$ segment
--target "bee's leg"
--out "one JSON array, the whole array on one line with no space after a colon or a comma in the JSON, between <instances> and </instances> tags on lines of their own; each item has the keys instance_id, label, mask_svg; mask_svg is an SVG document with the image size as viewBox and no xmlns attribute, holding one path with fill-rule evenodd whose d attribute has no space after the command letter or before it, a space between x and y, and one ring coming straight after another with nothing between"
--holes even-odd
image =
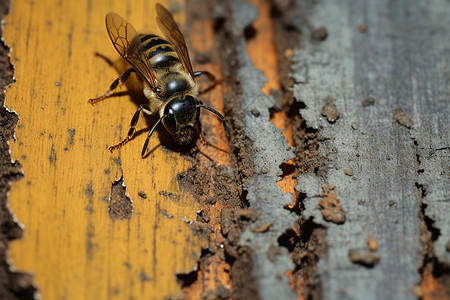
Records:
<instances>
[{"instance_id":1,"label":"bee's leg","mask_svg":"<svg viewBox=\"0 0 450 300\"><path fill-rule=\"evenodd\" d=\"M194 73L194 77L199 77L197 76L205 75L209 81L212 81L210 82L214 83L216 82L215 77L213 74L207 71L198 71Z\"/></svg>"},{"instance_id":2,"label":"bee's leg","mask_svg":"<svg viewBox=\"0 0 450 300\"><path fill-rule=\"evenodd\" d=\"M222 152L226 153L230 153L229 151L222 149L215 145L208 142L205 138L202 131L201 127L201 123L199 121L196 126L196 129L199 135L201 141L204 146L212 147L213 148Z\"/></svg>"},{"instance_id":3,"label":"bee's leg","mask_svg":"<svg viewBox=\"0 0 450 300\"><path fill-rule=\"evenodd\" d=\"M132 68L130 68L123 73L112 83L110 87L105 94L99 97L90 99L89 100L88 102L91 104L94 104L105 99L105 98L109 97L112 92L120 85L118 84L123 84L129 77L132 72L134 72L136 71Z\"/></svg>"},{"instance_id":4,"label":"bee's leg","mask_svg":"<svg viewBox=\"0 0 450 300\"><path fill-rule=\"evenodd\" d=\"M205 139L205 138L203 134L200 122L198 122L196 126L196 129L199 135L201 141L203 145L207 146L211 144Z\"/></svg>"},{"instance_id":5,"label":"bee's leg","mask_svg":"<svg viewBox=\"0 0 450 300\"><path fill-rule=\"evenodd\" d=\"M229 130L225 119L222 114L221 114L217 111L214 109L210 107L204 106L200 100L200 104L196 106L207 110L213 113L222 121L225 132L228 137L229 137Z\"/></svg>"},{"instance_id":6,"label":"bee's leg","mask_svg":"<svg viewBox=\"0 0 450 300\"><path fill-rule=\"evenodd\" d=\"M211 73L207 71L198 71L194 73L194 77L198 77L204 75L211 83L211 85L205 89L199 92L201 94L205 93L213 89L217 84L221 83L221 81L220 80L216 80L215 76Z\"/></svg>"},{"instance_id":7,"label":"bee's leg","mask_svg":"<svg viewBox=\"0 0 450 300\"><path fill-rule=\"evenodd\" d=\"M135 128L140 116L140 113L143 109L145 113L150 114L151 114L151 112L150 108L146 105L141 105L137 110L134 115L131 121L129 130L126 138L116 145L109 147L109 149L111 152L120 148L128 142L130 141L134 134L136 130Z\"/></svg>"}]
</instances>

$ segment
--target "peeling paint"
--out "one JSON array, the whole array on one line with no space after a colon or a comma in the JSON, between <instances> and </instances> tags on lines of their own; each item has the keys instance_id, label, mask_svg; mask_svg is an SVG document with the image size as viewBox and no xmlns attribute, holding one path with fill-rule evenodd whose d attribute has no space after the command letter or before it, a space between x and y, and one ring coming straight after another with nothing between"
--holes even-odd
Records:
<instances>
[{"instance_id":1,"label":"peeling paint","mask_svg":"<svg viewBox=\"0 0 450 300\"><path fill-rule=\"evenodd\" d=\"M108 210L110 218L114 220L130 219L134 210L133 207L133 202L131 198L126 194L126 189L125 182L123 176L114 182L111 187L111 194L109 198Z\"/></svg>"}]
</instances>

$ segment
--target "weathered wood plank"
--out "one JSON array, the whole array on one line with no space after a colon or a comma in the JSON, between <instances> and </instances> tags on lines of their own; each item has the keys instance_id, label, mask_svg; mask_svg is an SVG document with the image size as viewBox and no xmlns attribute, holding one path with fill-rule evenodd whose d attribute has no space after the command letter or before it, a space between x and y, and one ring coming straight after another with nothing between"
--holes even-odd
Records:
<instances>
[{"instance_id":1,"label":"weathered wood plank","mask_svg":"<svg viewBox=\"0 0 450 300\"><path fill-rule=\"evenodd\" d=\"M416 299L412 289L422 281L419 270L423 263L421 238L421 198L419 187L423 185L426 191L422 201L427 204L425 213L436 222L432 225L441 231L435 246L435 253L442 262L449 263L449 252L444 248L450 237L448 217L450 192L449 169L449 131L450 97L448 69L450 45L448 19L450 12L449 2L438 0L426 3L403 1L324 1L301 3L303 20L308 26L302 28L305 34L299 45L301 49L296 53L293 77L297 83L294 87L295 97L307 105L300 112L310 126L319 130L320 154L329 159L326 180L312 174L300 176L298 189L306 193L304 218L310 217L327 228L327 255L318 264L317 278L325 299ZM322 183L335 186L334 190L346 215L345 223L340 225L324 221L318 203L323 197ZM356 258L348 253L352 249L358 251L366 258L379 254L380 259L371 269L355 262ZM326 26L329 36L323 41L312 40L308 31L319 26ZM336 107L340 115L334 124L320 113L324 105ZM404 120L397 121L394 110L399 107L413 123L412 127ZM378 249L373 253L366 242L370 236L378 242Z\"/></svg>"},{"instance_id":2,"label":"weathered wood plank","mask_svg":"<svg viewBox=\"0 0 450 300\"><path fill-rule=\"evenodd\" d=\"M141 160L140 153L148 129L153 123L142 118L138 125L138 133L129 144L112 154L107 150L109 146L121 140L128 130L132 115L143 101L141 91L133 92L132 85L124 86L121 91L129 94L111 98L91 107L86 100L103 93L118 75L117 71L93 53L99 52L115 62L122 60L111 44L105 28L105 14L109 11L116 11L132 23L139 32L156 30L154 3L146 1L105 1L39 1L14 1L6 22L4 38L11 47L17 81L7 90L6 106L20 115L15 141L11 141L12 156L21 162L25 178L11 185L10 204L14 212L25 227L24 239L11 243L10 256L15 267L32 272L44 299L111 299L115 298L156 299L177 295L181 290L175 273L194 270L204 241L193 232L186 223L195 219L199 204L177 186L176 174L187 169L191 165L177 151L165 151L160 141L171 139L162 130L153 136L148 147L155 148L149 157ZM117 204L111 199L113 182L123 175L127 195L132 199L133 209L126 219L111 218L109 206ZM178 9L177 20L184 22L182 1L170 1ZM119 199L125 199L121 183L118 183Z\"/></svg>"},{"instance_id":3,"label":"weathered wood plank","mask_svg":"<svg viewBox=\"0 0 450 300\"><path fill-rule=\"evenodd\" d=\"M286 21L304 34L293 60L294 95L307 106L299 111L310 127L318 130L320 156L327 159L327 173L300 175L297 189L307 195L303 205L290 210L292 185L295 177L280 183L281 165L293 157L292 148L286 147L300 132L278 130L270 120L278 103L270 88L282 95L286 76L278 73L280 60L287 60L289 51L272 44L274 39L270 17L294 7L283 1L252 0L254 7L245 1L233 0L206 4L200 1L189 1L191 16L188 44L204 68L225 79L213 92L202 96L203 101L222 112L222 97L231 131L231 154L220 122L213 116L202 116L204 128L217 148L197 148L191 158L198 165L179 175L178 183L193 192L200 204L178 186L175 174L192 166L175 152L156 150L147 160L140 160L139 153L145 134L140 134L116 155L108 153L106 148L125 134L132 114L142 99L133 94L130 102L115 97L92 108L84 102L107 87L118 73L92 54L96 51L113 58L117 56L106 35L103 20L105 11L127 11L126 17L139 29L154 28L149 3L69 3L46 1L56 9L48 15L46 8L35 9L32 2L18 2L8 19L6 40L12 45L18 81L8 92L7 104L21 115L12 154L23 163L25 178L12 186L11 205L25 226L25 240L13 244L11 255L18 268L34 271L44 298L165 297L179 292L175 274L186 273L184 296L194 298L232 295L235 299L296 298L288 276L305 256L304 249L288 254L280 238L292 238L293 243L319 255L320 250L298 240L303 237L295 212L325 227L327 256L319 260L315 285L320 287L324 299L342 299L415 298L413 287L421 281L423 213L435 223L427 225L438 234L433 251L440 263L449 263L449 224L447 220L449 198L448 147L449 143L448 28L442 25L450 12L443 0L435 0L429 5L405 2L335 1L291 2L301 8L299 16ZM111 192L111 182L123 175L135 210L130 220L110 220L106 199ZM199 259L199 249L206 244L183 223L200 211L192 227L210 242ZM311 40L309 32L319 25L329 29L325 41ZM336 199L343 208L324 215L324 199L336 207ZM281 114L272 120L293 130L291 120L279 120ZM311 278L295 278L301 286L298 295ZM283 235L290 227L297 231L290 236ZM36 86L37 78L50 78ZM131 114L117 114L118 108ZM392 112L398 107L406 114ZM143 190L148 199L138 196ZM181 2L171 2L176 9ZM50 55L49 49L59 49Z\"/></svg>"}]
</instances>

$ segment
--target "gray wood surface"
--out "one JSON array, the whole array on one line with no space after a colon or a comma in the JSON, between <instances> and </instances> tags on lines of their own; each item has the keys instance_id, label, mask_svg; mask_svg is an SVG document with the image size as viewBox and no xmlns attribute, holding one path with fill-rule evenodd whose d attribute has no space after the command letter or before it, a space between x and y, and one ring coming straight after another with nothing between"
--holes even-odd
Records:
<instances>
[{"instance_id":1,"label":"gray wood surface","mask_svg":"<svg viewBox=\"0 0 450 300\"><path fill-rule=\"evenodd\" d=\"M249 3L238 0L231 0L233 24L232 30L235 40L235 44L239 69L237 76L243 87L241 98L233 100L239 108L240 115L235 117L240 119L247 139L252 143L248 150L248 159L251 164L251 176L243 182L243 186L247 193L246 197L249 203L249 207L258 212L258 218L256 222L245 228L240 237L239 244L252 250L253 270L249 270L258 283L258 295L251 295L255 298L271 300L276 299L295 299L296 295L289 285L289 279L285 274L294 268L287 249L278 247L278 238L295 223L297 217L283 207L292 203L292 197L291 193L283 194L277 183L282 173L279 167L282 163L290 160L295 156L283 135L281 130L277 129L273 123L269 121L270 117L269 109L275 105L275 99L266 95L261 91L266 81L261 71L254 66L246 51L246 43L244 35L244 28L251 24L257 16L257 10ZM267 230L262 231L258 230L269 223ZM270 255L271 250L278 254Z\"/></svg>"},{"instance_id":2,"label":"gray wood surface","mask_svg":"<svg viewBox=\"0 0 450 300\"><path fill-rule=\"evenodd\" d=\"M319 0L315 1L297 1L302 9L302 27L303 37L293 58L294 62L295 97L306 104L306 108L299 111L309 126L319 130L320 154L328 159L328 175L324 180L310 173L299 178L298 190L306 193L304 219L313 216L315 222L327 226L327 257L319 261L316 282L322 286L323 299L416 299L412 288L422 280L419 268L423 265L420 220L421 210L435 222L431 225L440 232L432 251L440 263L450 264L450 253L446 246L450 240L449 119L450 109L450 2L445 0L419 1L400 0L362 1ZM323 183L334 185L336 194L346 214L346 222L341 225L325 221L318 206ZM371 235L378 243L379 262L370 268L351 261L349 255L351 249L367 254L373 253L368 249L367 240ZM328 95L341 114L335 123L331 123L320 113ZM328 36L325 41L311 40L309 30L320 26L327 27ZM393 112L398 106L412 122L397 121ZM363 100L374 98L373 105L363 105ZM421 207L420 186L425 190ZM366 25L366 32L359 31L358 25ZM343 170L352 170L353 176L346 175Z\"/></svg>"}]
</instances>

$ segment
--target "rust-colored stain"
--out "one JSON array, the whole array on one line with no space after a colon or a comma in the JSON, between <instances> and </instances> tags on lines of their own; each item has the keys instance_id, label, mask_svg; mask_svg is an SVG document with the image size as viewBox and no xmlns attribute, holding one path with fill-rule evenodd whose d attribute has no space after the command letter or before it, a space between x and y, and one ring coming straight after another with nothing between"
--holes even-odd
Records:
<instances>
[{"instance_id":1,"label":"rust-colored stain","mask_svg":"<svg viewBox=\"0 0 450 300\"><path fill-rule=\"evenodd\" d=\"M446 291L444 286L441 285L438 280L434 277L433 272L433 265L428 263L423 270L422 275L422 281L420 285L416 286L414 291L420 295L418 296L425 300L446 300L450 299L448 292L448 285Z\"/></svg>"}]
</instances>

